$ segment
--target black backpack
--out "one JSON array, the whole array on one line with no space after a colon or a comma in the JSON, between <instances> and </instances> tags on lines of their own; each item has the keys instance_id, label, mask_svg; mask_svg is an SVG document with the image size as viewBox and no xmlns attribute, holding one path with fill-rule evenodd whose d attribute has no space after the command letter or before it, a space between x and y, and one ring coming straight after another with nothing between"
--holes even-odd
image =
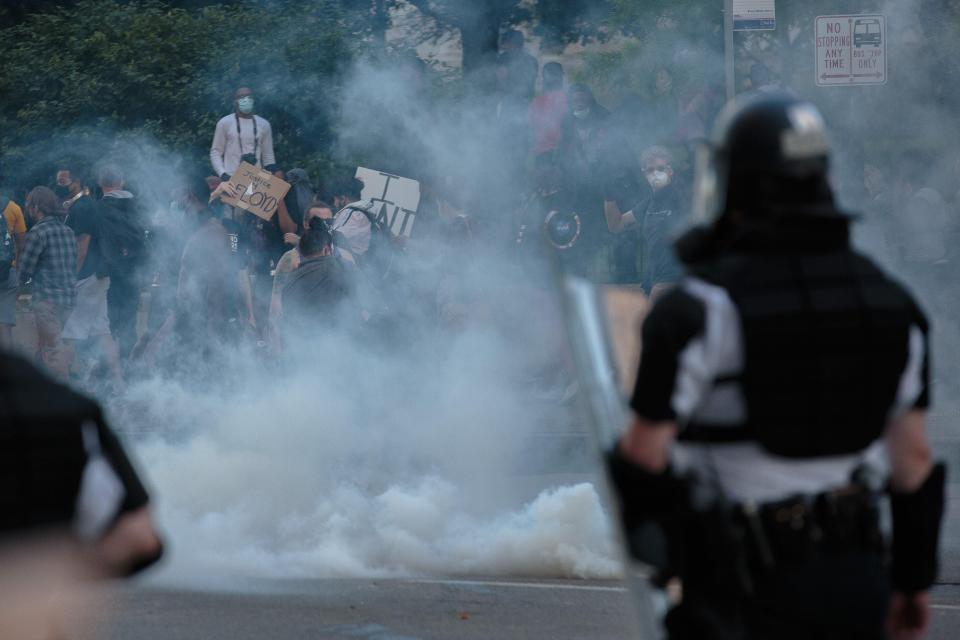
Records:
<instances>
[{"instance_id":1,"label":"black backpack","mask_svg":"<svg viewBox=\"0 0 960 640\"><path fill-rule=\"evenodd\" d=\"M121 201L112 204L105 199L99 202L98 210L99 224L99 238L98 245L102 258L99 276L129 274L145 262L147 251L147 229L142 223L135 208L131 206L121 206Z\"/></svg>"},{"instance_id":2,"label":"black backpack","mask_svg":"<svg viewBox=\"0 0 960 640\"><path fill-rule=\"evenodd\" d=\"M361 256L354 256L358 264L376 277L382 279L387 277L391 272L397 258L402 251L402 247L387 227L385 219L382 215L382 203L375 201L362 201L360 206L348 206L348 208L365 216L370 223L370 238L368 250ZM339 231L333 231L334 245L346 246L346 242Z\"/></svg>"},{"instance_id":3,"label":"black backpack","mask_svg":"<svg viewBox=\"0 0 960 640\"><path fill-rule=\"evenodd\" d=\"M15 256L15 244L6 222L5 218L2 214L10 202L10 198L0 194L0 221L3 225L0 229L0 283L5 283L9 276Z\"/></svg>"}]
</instances>

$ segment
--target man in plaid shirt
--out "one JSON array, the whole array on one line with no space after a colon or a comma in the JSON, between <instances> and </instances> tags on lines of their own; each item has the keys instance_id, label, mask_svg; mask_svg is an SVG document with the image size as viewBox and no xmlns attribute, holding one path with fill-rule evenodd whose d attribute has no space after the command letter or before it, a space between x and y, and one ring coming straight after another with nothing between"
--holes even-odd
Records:
<instances>
[{"instance_id":1,"label":"man in plaid shirt","mask_svg":"<svg viewBox=\"0 0 960 640\"><path fill-rule=\"evenodd\" d=\"M72 358L72 349L63 341L61 336L64 325L75 303L76 295L75 291L77 262L76 243L73 231L64 223L60 202L52 190L43 186L32 189L27 199L27 212L35 223L26 236L26 247L20 257L20 278L21 286L32 278L32 303L38 335L39 359L55 374L67 378Z\"/></svg>"}]
</instances>

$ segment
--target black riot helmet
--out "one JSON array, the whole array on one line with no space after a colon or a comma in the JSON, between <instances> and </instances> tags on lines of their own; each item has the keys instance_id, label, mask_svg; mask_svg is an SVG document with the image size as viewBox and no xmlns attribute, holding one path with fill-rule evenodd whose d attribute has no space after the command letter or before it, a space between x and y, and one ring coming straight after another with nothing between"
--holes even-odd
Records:
<instances>
[{"instance_id":1,"label":"black riot helmet","mask_svg":"<svg viewBox=\"0 0 960 640\"><path fill-rule=\"evenodd\" d=\"M718 119L712 141L698 149L694 199L695 216L702 222L713 222L723 218L732 211L738 211L750 221L774 220L783 213L836 214L828 179L830 145L822 115L813 104L785 94L759 94L729 104Z\"/></svg>"}]
</instances>

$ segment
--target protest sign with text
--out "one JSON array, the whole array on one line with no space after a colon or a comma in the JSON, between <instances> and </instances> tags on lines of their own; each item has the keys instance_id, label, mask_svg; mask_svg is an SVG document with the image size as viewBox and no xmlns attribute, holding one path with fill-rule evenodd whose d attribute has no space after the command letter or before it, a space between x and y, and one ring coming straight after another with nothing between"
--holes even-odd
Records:
<instances>
[{"instance_id":1,"label":"protest sign with text","mask_svg":"<svg viewBox=\"0 0 960 640\"><path fill-rule=\"evenodd\" d=\"M410 238L420 200L420 183L411 179L359 166L354 176L363 182L362 198L372 201L375 207L372 213L382 227L389 230L392 236Z\"/></svg>"},{"instance_id":2,"label":"protest sign with text","mask_svg":"<svg viewBox=\"0 0 960 640\"><path fill-rule=\"evenodd\" d=\"M229 182L221 186L222 195L220 200L227 204L244 209L265 220L270 220L277 209L279 201L283 199L290 188L290 184L267 171L243 162L234 173Z\"/></svg>"}]
</instances>

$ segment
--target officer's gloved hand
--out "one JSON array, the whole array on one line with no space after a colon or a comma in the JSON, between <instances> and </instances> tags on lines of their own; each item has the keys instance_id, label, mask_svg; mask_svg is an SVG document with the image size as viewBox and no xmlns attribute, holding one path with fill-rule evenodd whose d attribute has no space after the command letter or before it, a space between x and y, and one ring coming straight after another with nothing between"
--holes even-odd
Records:
<instances>
[{"instance_id":1,"label":"officer's gloved hand","mask_svg":"<svg viewBox=\"0 0 960 640\"><path fill-rule=\"evenodd\" d=\"M605 460L615 499L618 504L625 540L630 554L634 559L658 568L662 571L669 569L671 560L664 527L666 520L683 512L688 503L689 486L685 479L678 478L669 467L662 473L654 473L648 471L628 458L617 444L607 450Z\"/></svg>"},{"instance_id":2,"label":"officer's gloved hand","mask_svg":"<svg viewBox=\"0 0 960 640\"><path fill-rule=\"evenodd\" d=\"M631 522L664 516L674 513L685 505L688 497L688 484L684 479L677 477L669 466L661 473L650 472L625 456L619 444L609 448L605 456L609 476L620 502L625 522Z\"/></svg>"}]
</instances>

